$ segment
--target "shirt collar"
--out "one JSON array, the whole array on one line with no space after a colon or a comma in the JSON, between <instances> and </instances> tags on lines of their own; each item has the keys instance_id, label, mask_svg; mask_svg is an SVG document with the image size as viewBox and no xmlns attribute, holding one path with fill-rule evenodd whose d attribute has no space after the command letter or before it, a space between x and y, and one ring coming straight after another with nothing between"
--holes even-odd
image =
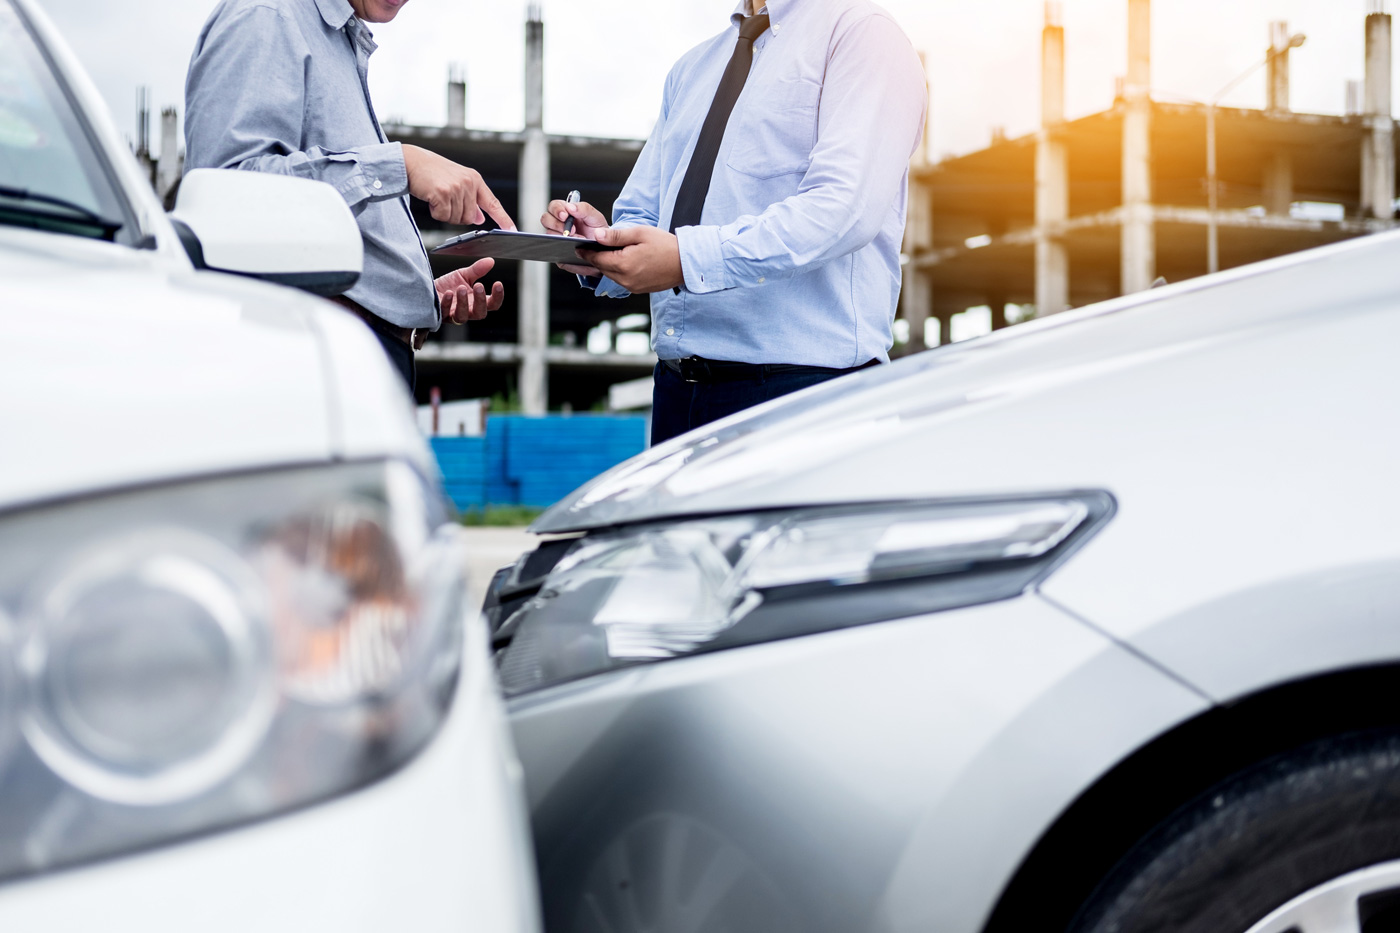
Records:
<instances>
[{"instance_id":1,"label":"shirt collar","mask_svg":"<svg viewBox=\"0 0 1400 933\"><path fill-rule=\"evenodd\" d=\"M792 0L767 0L760 9L765 7L773 22L779 23L791 5ZM747 15L748 7L746 0L739 0L730 20L737 25Z\"/></svg>"},{"instance_id":2,"label":"shirt collar","mask_svg":"<svg viewBox=\"0 0 1400 933\"><path fill-rule=\"evenodd\" d=\"M326 24L332 28L338 30L344 27L354 15L354 11L348 0L314 0Z\"/></svg>"}]
</instances>

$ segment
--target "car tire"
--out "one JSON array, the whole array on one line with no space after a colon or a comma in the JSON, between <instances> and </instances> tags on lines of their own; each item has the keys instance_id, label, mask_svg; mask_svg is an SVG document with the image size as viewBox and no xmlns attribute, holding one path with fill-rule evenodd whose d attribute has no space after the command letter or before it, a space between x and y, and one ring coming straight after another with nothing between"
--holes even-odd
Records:
<instances>
[{"instance_id":1,"label":"car tire","mask_svg":"<svg viewBox=\"0 0 1400 933\"><path fill-rule=\"evenodd\" d=\"M1400 930L1400 734L1389 732L1346 736L1322 741L1263 763L1230 778L1178 811L1140 842L1107 877L1070 925L1072 933L1390 933Z\"/></svg>"}]
</instances>

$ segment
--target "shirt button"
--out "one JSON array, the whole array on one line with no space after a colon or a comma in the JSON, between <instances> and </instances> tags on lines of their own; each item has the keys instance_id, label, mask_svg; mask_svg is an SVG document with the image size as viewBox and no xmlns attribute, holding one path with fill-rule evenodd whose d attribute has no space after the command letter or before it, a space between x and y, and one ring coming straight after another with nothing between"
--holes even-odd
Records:
<instances>
[{"instance_id":1,"label":"shirt button","mask_svg":"<svg viewBox=\"0 0 1400 933\"><path fill-rule=\"evenodd\" d=\"M383 185L381 180L375 179L372 184L372 187L377 190L382 189Z\"/></svg>"},{"instance_id":2,"label":"shirt button","mask_svg":"<svg viewBox=\"0 0 1400 933\"><path fill-rule=\"evenodd\" d=\"M667 336L674 336L675 332L674 328L668 328L665 332Z\"/></svg>"},{"instance_id":3,"label":"shirt button","mask_svg":"<svg viewBox=\"0 0 1400 933\"><path fill-rule=\"evenodd\" d=\"M758 285L762 285L766 283L766 277L760 277L758 280Z\"/></svg>"}]
</instances>

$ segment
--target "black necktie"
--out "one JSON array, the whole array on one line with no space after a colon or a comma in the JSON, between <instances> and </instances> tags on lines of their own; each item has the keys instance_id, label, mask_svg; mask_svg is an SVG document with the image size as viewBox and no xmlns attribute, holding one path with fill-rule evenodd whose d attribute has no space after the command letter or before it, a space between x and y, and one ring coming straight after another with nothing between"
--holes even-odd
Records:
<instances>
[{"instance_id":1,"label":"black necktie","mask_svg":"<svg viewBox=\"0 0 1400 933\"><path fill-rule=\"evenodd\" d=\"M745 18L740 25L740 35L704 123L675 204L671 225L673 234L679 227L699 225L723 137L733 109L746 83L752 64L754 41L768 29L770 18L765 14Z\"/></svg>"}]
</instances>

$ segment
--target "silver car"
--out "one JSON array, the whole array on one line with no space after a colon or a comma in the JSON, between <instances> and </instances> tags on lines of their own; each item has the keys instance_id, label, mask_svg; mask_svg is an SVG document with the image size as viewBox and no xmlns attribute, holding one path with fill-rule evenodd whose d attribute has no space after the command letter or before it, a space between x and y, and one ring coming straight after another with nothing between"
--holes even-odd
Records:
<instances>
[{"instance_id":1,"label":"silver car","mask_svg":"<svg viewBox=\"0 0 1400 933\"><path fill-rule=\"evenodd\" d=\"M1354 933L1400 929L1400 285L1400 235L1385 234L1153 291L922 354L778 401L665 444L599 478L544 515L534 529L553 537L497 579L487 602L514 734L526 775L549 931L800 931Z\"/></svg>"}]
</instances>

